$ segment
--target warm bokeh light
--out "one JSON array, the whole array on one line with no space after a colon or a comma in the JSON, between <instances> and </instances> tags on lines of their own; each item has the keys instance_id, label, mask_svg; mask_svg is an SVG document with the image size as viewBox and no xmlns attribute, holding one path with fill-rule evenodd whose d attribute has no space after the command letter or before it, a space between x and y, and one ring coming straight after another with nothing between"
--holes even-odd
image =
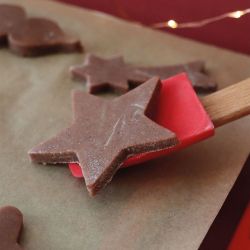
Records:
<instances>
[{"instance_id":1,"label":"warm bokeh light","mask_svg":"<svg viewBox=\"0 0 250 250\"><path fill-rule=\"evenodd\" d=\"M236 11L229 14L229 16L233 18L239 18L245 14L244 11Z\"/></svg>"},{"instance_id":2,"label":"warm bokeh light","mask_svg":"<svg viewBox=\"0 0 250 250\"><path fill-rule=\"evenodd\" d=\"M170 20L167 22L167 26L174 29L178 27L178 25L176 21L174 20Z\"/></svg>"}]
</instances>

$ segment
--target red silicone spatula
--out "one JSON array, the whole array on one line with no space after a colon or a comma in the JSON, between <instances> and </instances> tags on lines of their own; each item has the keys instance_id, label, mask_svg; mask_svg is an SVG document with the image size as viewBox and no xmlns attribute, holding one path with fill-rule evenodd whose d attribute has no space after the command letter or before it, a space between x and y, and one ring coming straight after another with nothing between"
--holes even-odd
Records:
<instances>
[{"instance_id":1,"label":"red silicone spatula","mask_svg":"<svg viewBox=\"0 0 250 250\"><path fill-rule=\"evenodd\" d=\"M179 140L179 145L165 150L140 154L127 159L124 163L122 167L132 166L161 156L164 156L214 135L214 128L218 127L243 116L250 113L250 79L248 79L212 94L205 97L200 100L197 96L186 74L183 73L162 81L162 87L159 100L155 108L155 122L175 132ZM82 171L79 165L75 163L70 163L69 167L73 175L78 178L83 177Z\"/></svg>"}]
</instances>

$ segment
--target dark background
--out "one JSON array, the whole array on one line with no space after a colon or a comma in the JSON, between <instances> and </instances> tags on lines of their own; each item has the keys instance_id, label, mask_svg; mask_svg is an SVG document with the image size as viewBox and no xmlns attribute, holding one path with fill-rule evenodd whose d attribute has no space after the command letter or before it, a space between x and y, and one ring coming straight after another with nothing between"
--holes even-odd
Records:
<instances>
[{"instance_id":1,"label":"dark background","mask_svg":"<svg viewBox=\"0 0 250 250\"><path fill-rule=\"evenodd\" d=\"M195 21L209 17L212 17L227 12L250 8L250 0L209 0L205 1L197 0L190 0L186 1L182 0L102 0L57 0L60 1L77 5L92 9L98 10L129 20L142 22L147 25L158 22L173 19L179 22ZM250 14L249 14L238 19L229 18L206 26L201 28L178 30L174 30L164 29L170 32L182 36L188 37L196 40L248 54L250 54Z\"/></svg>"}]
</instances>

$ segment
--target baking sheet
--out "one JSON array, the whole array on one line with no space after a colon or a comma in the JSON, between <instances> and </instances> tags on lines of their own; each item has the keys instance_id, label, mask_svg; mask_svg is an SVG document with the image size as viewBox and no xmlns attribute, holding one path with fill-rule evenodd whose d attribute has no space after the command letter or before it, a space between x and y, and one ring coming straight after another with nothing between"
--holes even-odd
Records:
<instances>
[{"instance_id":1,"label":"baking sheet","mask_svg":"<svg viewBox=\"0 0 250 250\"><path fill-rule=\"evenodd\" d=\"M24 213L24 230L21 241L26 250L59 249L142 249L193 250L198 248L236 178L249 152L250 146L250 138L249 134L250 118L247 117L218 129L215 137L166 158L152 161L136 167L119 171L110 185L94 199L89 197L83 182L72 177L66 166L43 166L30 163L27 152L34 145L52 136L71 122L71 106L70 93L73 88L85 89L82 85L74 82L69 78L67 70L70 65L80 63L85 55L79 54L53 55L34 59L20 58L5 49L0 49L0 206L10 204L18 207ZM0 1L0 3L17 3L26 7L29 15L49 17L57 21L68 33L80 37L87 51L103 56L111 56L115 54L123 54L127 62L143 65L176 64L198 59L206 59L208 71L219 83L220 89L250 76L250 57L148 29L138 24L133 24L99 13L47 1L17 0Z\"/></svg>"}]
</instances>

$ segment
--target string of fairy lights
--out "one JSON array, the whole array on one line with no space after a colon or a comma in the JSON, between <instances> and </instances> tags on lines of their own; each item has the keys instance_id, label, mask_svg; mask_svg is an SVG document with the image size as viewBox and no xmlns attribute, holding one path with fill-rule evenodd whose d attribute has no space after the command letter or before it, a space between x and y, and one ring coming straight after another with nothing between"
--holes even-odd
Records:
<instances>
[{"instance_id":1,"label":"string of fairy lights","mask_svg":"<svg viewBox=\"0 0 250 250\"><path fill-rule=\"evenodd\" d=\"M179 29L188 28L197 28L202 27L211 23L217 22L224 19L229 18L239 19L240 18L245 15L250 14L250 8L247 9L234 11L222 14L223 15L213 16L215 17L208 18L193 22L187 22L179 23L176 21L172 19L167 21L153 24L151 27L160 29L163 28Z\"/></svg>"}]
</instances>

